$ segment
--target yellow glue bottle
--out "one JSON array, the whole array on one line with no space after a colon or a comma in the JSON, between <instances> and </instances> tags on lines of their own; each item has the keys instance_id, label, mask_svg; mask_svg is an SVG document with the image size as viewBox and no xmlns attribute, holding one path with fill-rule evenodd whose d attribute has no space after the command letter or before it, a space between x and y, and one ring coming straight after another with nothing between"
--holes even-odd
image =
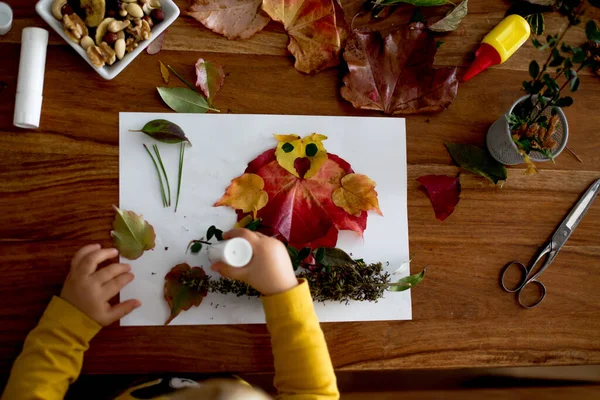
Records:
<instances>
[{"instance_id":1,"label":"yellow glue bottle","mask_svg":"<svg viewBox=\"0 0 600 400\"><path fill-rule=\"evenodd\" d=\"M462 78L463 83L493 65L497 65L503 63L510 57L526 42L530 35L530 27L528 22L522 17L518 15L510 15L503 20L491 31L485 36L480 47L475 53L476 57L471 65Z\"/></svg>"}]
</instances>

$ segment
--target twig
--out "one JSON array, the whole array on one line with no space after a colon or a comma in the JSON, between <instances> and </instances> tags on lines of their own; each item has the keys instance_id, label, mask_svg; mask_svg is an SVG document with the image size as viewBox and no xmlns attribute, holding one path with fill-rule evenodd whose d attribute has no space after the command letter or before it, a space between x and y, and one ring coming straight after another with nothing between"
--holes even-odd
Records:
<instances>
[{"instance_id":1,"label":"twig","mask_svg":"<svg viewBox=\"0 0 600 400\"><path fill-rule=\"evenodd\" d=\"M157 145L153 145L153 148L155 152L164 176L166 182L168 195L168 200L167 205L171 207L171 197L170 186L167 174L162 161L159 150Z\"/></svg>"},{"instance_id":2,"label":"twig","mask_svg":"<svg viewBox=\"0 0 600 400\"><path fill-rule=\"evenodd\" d=\"M566 150L573 156L581 163L583 163L583 160L576 154L567 146L565 146Z\"/></svg>"},{"instance_id":3,"label":"twig","mask_svg":"<svg viewBox=\"0 0 600 400\"><path fill-rule=\"evenodd\" d=\"M157 163L152 154L146 145L147 144L143 144L144 147L150 157L151 158L156 170L159 180L161 192L162 199L163 203L163 207L167 207L167 203L165 194L164 189L163 181L162 180L160 171Z\"/></svg>"},{"instance_id":4,"label":"twig","mask_svg":"<svg viewBox=\"0 0 600 400\"><path fill-rule=\"evenodd\" d=\"M175 213L177 210L180 194L181 184L182 178L182 174L184 158L185 146L185 142L182 142L180 146L180 154L179 165L178 182L176 198Z\"/></svg>"}]
</instances>

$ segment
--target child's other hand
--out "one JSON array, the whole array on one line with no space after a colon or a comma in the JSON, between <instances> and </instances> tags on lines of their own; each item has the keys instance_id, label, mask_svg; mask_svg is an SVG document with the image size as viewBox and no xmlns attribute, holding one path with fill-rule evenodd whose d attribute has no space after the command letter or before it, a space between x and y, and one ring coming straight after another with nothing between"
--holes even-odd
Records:
<instances>
[{"instance_id":1,"label":"child's other hand","mask_svg":"<svg viewBox=\"0 0 600 400\"><path fill-rule=\"evenodd\" d=\"M276 239L268 237L263 234L240 228L228 232L223 235L223 239L230 239L236 237L241 237L247 239L253 247L253 256L249 264L242 268L235 268L220 262L212 265L211 269L228 278L239 280L245 282L257 290L264 295L271 295L284 292L298 285L298 281L294 272L288 252L282 242Z\"/></svg>"},{"instance_id":2,"label":"child's other hand","mask_svg":"<svg viewBox=\"0 0 600 400\"><path fill-rule=\"evenodd\" d=\"M98 243L84 247L77 251L71 262L71 268L62 290L60 297L65 300L102 326L107 326L122 318L141 305L140 301L131 299L119 304L111 306L108 301L120 292L120 290L134 279L134 275L130 273L131 265L116 263L97 270L99 264L117 256L119 251L113 248L103 249Z\"/></svg>"}]
</instances>

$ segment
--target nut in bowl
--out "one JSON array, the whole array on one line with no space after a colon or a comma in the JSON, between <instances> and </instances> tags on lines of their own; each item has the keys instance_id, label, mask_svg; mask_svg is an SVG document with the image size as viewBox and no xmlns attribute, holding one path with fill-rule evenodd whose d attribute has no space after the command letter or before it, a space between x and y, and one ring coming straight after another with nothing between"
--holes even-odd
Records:
<instances>
[{"instance_id":1,"label":"nut in bowl","mask_svg":"<svg viewBox=\"0 0 600 400\"><path fill-rule=\"evenodd\" d=\"M36 6L37 13L61 36L105 79L110 80L116 76L179 16L179 9L172 0L40 0Z\"/></svg>"}]
</instances>

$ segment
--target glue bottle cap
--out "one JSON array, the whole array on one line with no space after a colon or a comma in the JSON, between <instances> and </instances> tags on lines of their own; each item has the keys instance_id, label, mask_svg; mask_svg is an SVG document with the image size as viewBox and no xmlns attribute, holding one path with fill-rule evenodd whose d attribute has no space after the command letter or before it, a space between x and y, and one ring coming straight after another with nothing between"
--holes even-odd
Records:
<instances>
[{"instance_id":1,"label":"glue bottle cap","mask_svg":"<svg viewBox=\"0 0 600 400\"><path fill-rule=\"evenodd\" d=\"M0 35L4 35L8 33L12 27L13 15L11 7L7 4L3 2L0 2Z\"/></svg>"}]
</instances>

